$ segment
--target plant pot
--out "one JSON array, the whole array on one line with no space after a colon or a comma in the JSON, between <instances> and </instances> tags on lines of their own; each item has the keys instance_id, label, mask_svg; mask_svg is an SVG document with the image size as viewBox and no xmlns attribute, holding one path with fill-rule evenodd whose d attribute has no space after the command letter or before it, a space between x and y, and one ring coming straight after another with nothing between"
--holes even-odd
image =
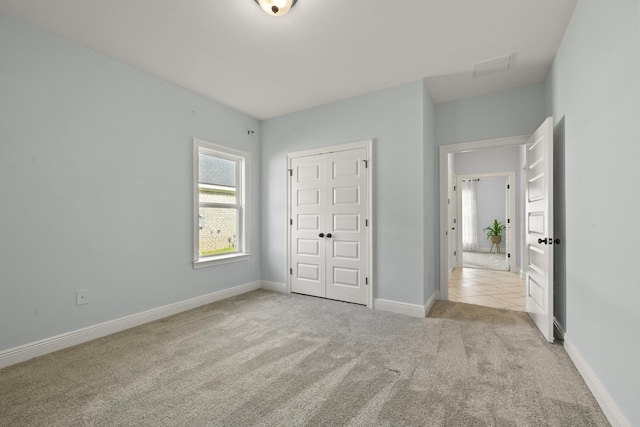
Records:
<instances>
[{"instance_id":1,"label":"plant pot","mask_svg":"<svg viewBox=\"0 0 640 427\"><path fill-rule=\"evenodd\" d=\"M502 235L494 235L490 237L492 244L500 244L502 240Z\"/></svg>"}]
</instances>

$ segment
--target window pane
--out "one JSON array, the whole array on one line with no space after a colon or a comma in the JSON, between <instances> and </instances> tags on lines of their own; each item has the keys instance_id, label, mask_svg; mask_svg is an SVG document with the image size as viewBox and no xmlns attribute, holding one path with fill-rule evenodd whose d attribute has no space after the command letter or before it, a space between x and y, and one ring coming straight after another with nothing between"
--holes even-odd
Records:
<instances>
[{"instance_id":1,"label":"window pane","mask_svg":"<svg viewBox=\"0 0 640 427\"><path fill-rule=\"evenodd\" d=\"M206 184L225 187L236 188L237 184L236 179L236 161L230 160L210 155L199 153L199 182L202 184Z\"/></svg>"},{"instance_id":2,"label":"window pane","mask_svg":"<svg viewBox=\"0 0 640 427\"><path fill-rule=\"evenodd\" d=\"M236 191L233 189L222 187L205 185L201 184L199 190L199 203L215 203L236 204L237 202Z\"/></svg>"},{"instance_id":3,"label":"window pane","mask_svg":"<svg viewBox=\"0 0 640 427\"><path fill-rule=\"evenodd\" d=\"M208 256L226 253L238 252L237 241L238 210L231 208L201 208L199 210L199 248L200 256Z\"/></svg>"}]
</instances>

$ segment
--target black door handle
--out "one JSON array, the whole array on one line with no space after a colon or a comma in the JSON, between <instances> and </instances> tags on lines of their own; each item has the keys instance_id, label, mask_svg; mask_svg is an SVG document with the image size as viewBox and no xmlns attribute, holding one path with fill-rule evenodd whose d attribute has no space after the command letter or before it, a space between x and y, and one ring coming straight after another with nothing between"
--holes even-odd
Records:
<instances>
[{"instance_id":1,"label":"black door handle","mask_svg":"<svg viewBox=\"0 0 640 427\"><path fill-rule=\"evenodd\" d=\"M327 233L326 237L329 238L333 237L332 236L332 234L331 233Z\"/></svg>"},{"instance_id":2,"label":"black door handle","mask_svg":"<svg viewBox=\"0 0 640 427\"><path fill-rule=\"evenodd\" d=\"M547 244L548 242L547 238L541 239L543 238L539 238L538 241L539 244Z\"/></svg>"},{"instance_id":3,"label":"black door handle","mask_svg":"<svg viewBox=\"0 0 640 427\"><path fill-rule=\"evenodd\" d=\"M561 242L559 238L556 238L554 242L556 244L560 244Z\"/></svg>"},{"instance_id":4,"label":"black door handle","mask_svg":"<svg viewBox=\"0 0 640 427\"><path fill-rule=\"evenodd\" d=\"M319 236L320 238L321 236L321 238L325 236L324 233L320 233Z\"/></svg>"}]
</instances>

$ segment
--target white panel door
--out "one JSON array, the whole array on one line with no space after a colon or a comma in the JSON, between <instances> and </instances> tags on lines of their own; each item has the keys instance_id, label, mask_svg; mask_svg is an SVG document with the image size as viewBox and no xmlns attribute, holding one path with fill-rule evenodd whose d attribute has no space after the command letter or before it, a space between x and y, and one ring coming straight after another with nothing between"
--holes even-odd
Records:
<instances>
[{"instance_id":1,"label":"white panel door","mask_svg":"<svg viewBox=\"0 0 640 427\"><path fill-rule=\"evenodd\" d=\"M448 221L449 228L446 233L447 233L449 241L449 275L458 265L458 241L457 228L458 230L457 221L457 186L456 188L457 180L457 176L451 171L449 171L448 194Z\"/></svg>"},{"instance_id":2,"label":"white panel door","mask_svg":"<svg viewBox=\"0 0 640 427\"><path fill-rule=\"evenodd\" d=\"M536 132L532 135L527 144L526 167L526 265L526 310L542 333L549 342L553 342L553 279L554 275L553 254L553 232L553 118L546 119Z\"/></svg>"},{"instance_id":3,"label":"white panel door","mask_svg":"<svg viewBox=\"0 0 640 427\"><path fill-rule=\"evenodd\" d=\"M368 296L368 234L366 229L368 202L367 150L363 148L304 157L292 158L291 165L290 259L291 290L293 292L367 305Z\"/></svg>"},{"instance_id":4,"label":"white panel door","mask_svg":"<svg viewBox=\"0 0 640 427\"><path fill-rule=\"evenodd\" d=\"M362 304L366 304L368 291L366 283L366 273L368 266L368 252L366 224L368 199L366 168L366 148L326 154L326 189L327 193L326 240L326 250L327 298Z\"/></svg>"},{"instance_id":5,"label":"white panel door","mask_svg":"<svg viewBox=\"0 0 640 427\"><path fill-rule=\"evenodd\" d=\"M325 276L326 263L325 258L325 249L326 241L324 234L326 218L325 183L326 168L323 156L292 158L291 195L291 243L290 247L291 255L291 290L295 292L322 297L326 297Z\"/></svg>"}]
</instances>

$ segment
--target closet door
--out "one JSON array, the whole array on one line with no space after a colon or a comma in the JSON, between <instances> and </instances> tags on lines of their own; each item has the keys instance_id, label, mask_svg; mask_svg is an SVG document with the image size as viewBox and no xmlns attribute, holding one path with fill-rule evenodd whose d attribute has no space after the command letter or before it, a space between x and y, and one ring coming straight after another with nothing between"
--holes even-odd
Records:
<instances>
[{"instance_id":1,"label":"closet door","mask_svg":"<svg viewBox=\"0 0 640 427\"><path fill-rule=\"evenodd\" d=\"M290 247L291 255L291 291L326 298L325 271L326 266L325 255L326 240L325 235L326 217L325 180L326 168L324 155L318 155L292 159L291 190L291 243Z\"/></svg>"},{"instance_id":2,"label":"closet door","mask_svg":"<svg viewBox=\"0 0 640 427\"><path fill-rule=\"evenodd\" d=\"M304 157L293 158L290 189L291 223L290 259L291 271L291 288L293 292L362 304L367 304L368 288L366 273L368 266L368 234L366 229L368 202L368 181L366 165L368 151L363 148Z\"/></svg>"},{"instance_id":3,"label":"closet door","mask_svg":"<svg viewBox=\"0 0 640 427\"><path fill-rule=\"evenodd\" d=\"M326 228L329 232L325 234L326 244L326 297L366 305L368 292L367 286L368 250L368 234L366 228L368 200L366 158L366 148L326 154Z\"/></svg>"}]
</instances>

